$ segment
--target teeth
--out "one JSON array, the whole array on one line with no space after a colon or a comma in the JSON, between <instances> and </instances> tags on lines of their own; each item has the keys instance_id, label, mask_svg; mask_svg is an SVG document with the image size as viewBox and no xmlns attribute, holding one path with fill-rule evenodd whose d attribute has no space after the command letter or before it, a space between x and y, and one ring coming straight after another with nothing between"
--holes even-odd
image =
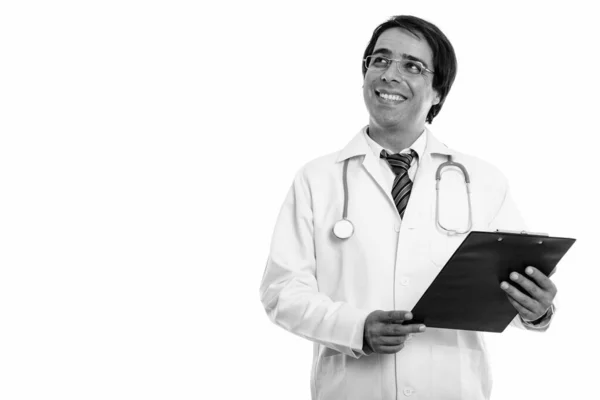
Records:
<instances>
[{"instance_id":1,"label":"teeth","mask_svg":"<svg viewBox=\"0 0 600 400\"><path fill-rule=\"evenodd\" d=\"M385 98L383 99L398 101L403 100L403 97L402 97L398 95L394 95L382 93L379 93L380 97Z\"/></svg>"}]
</instances>

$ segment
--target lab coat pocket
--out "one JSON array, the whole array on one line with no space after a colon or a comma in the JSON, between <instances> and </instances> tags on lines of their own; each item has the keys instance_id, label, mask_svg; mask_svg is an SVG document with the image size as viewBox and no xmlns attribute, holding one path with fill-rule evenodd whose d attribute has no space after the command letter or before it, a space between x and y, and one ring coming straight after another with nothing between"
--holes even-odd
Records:
<instances>
[{"instance_id":1,"label":"lab coat pocket","mask_svg":"<svg viewBox=\"0 0 600 400\"><path fill-rule=\"evenodd\" d=\"M455 235L449 235L436 231L431 234L429 244L430 245L429 249L430 259L433 264L440 269L443 268L448 261L465 238L467 234Z\"/></svg>"},{"instance_id":2,"label":"lab coat pocket","mask_svg":"<svg viewBox=\"0 0 600 400\"><path fill-rule=\"evenodd\" d=\"M318 375L329 375L338 372L343 369L345 363L344 354L332 349L325 347L323 352L318 361Z\"/></svg>"},{"instance_id":3,"label":"lab coat pocket","mask_svg":"<svg viewBox=\"0 0 600 400\"><path fill-rule=\"evenodd\" d=\"M317 366L314 377L315 381L315 388L317 392L317 398L325 398L323 399L335 398L336 392L340 387L344 387L345 375L344 368L346 357L345 355L334 350L326 348L317 361Z\"/></svg>"},{"instance_id":4,"label":"lab coat pocket","mask_svg":"<svg viewBox=\"0 0 600 400\"><path fill-rule=\"evenodd\" d=\"M461 347L449 346L433 346L432 350L433 362L432 389L435 395L431 398L450 400L483 400L489 398L491 390L491 380L489 374L484 352L480 350Z\"/></svg>"}]
</instances>

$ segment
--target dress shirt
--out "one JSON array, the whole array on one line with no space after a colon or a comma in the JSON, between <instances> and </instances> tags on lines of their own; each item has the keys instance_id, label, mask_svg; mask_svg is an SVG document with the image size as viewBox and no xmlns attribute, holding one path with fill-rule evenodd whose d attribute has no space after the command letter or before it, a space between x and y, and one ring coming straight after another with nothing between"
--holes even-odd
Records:
<instances>
[{"instance_id":1,"label":"dress shirt","mask_svg":"<svg viewBox=\"0 0 600 400\"><path fill-rule=\"evenodd\" d=\"M396 176L386 159L380 158L381 150L385 150L392 155L396 153L383 147L371 138L368 133L368 128L365 128L363 132L366 138L367 142L373 153L379 161L380 168L382 169L382 175L384 178L387 191L391 193ZM414 157L411 163L408 173L409 178L414 182L414 181L420 160L424 155L427 142L427 135L424 135L425 131L423 131L414 143L408 148L404 149L399 153L403 154L410 153L411 148L417 153L418 157Z\"/></svg>"}]
</instances>

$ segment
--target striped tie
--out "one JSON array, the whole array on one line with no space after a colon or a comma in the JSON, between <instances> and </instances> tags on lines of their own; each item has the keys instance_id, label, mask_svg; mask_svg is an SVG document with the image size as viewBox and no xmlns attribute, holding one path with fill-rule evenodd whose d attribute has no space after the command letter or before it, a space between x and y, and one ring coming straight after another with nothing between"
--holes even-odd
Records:
<instances>
[{"instance_id":1,"label":"striped tie","mask_svg":"<svg viewBox=\"0 0 600 400\"><path fill-rule=\"evenodd\" d=\"M409 199L412 186L412 182L409 177L408 173L412 160L417 154L411 149L411 154L401 154L399 153L390 155L386 150L382 150L379 157L386 159L396 176L392 188L392 197L401 218L403 218Z\"/></svg>"}]
</instances>

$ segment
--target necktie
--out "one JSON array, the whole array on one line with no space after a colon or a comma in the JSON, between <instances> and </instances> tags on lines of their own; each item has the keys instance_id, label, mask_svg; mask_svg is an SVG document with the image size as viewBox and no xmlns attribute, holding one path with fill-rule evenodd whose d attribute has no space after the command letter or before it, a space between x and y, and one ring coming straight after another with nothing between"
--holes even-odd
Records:
<instances>
[{"instance_id":1,"label":"necktie","mask_svg":"<svg viewBox=\"0 0 600 400\"><path fill-rule=\"evenodd\" d=\"M382 150L379 157L386 159L396 176L392 188L392 197L401 218L403 218L404 213L408 203L412 186L412 182L409 177L408 173L412 160L417 155L412 148L410 154L402 154L398 153L390 155L386 150Z\"/></svg>"}]
</instances>

